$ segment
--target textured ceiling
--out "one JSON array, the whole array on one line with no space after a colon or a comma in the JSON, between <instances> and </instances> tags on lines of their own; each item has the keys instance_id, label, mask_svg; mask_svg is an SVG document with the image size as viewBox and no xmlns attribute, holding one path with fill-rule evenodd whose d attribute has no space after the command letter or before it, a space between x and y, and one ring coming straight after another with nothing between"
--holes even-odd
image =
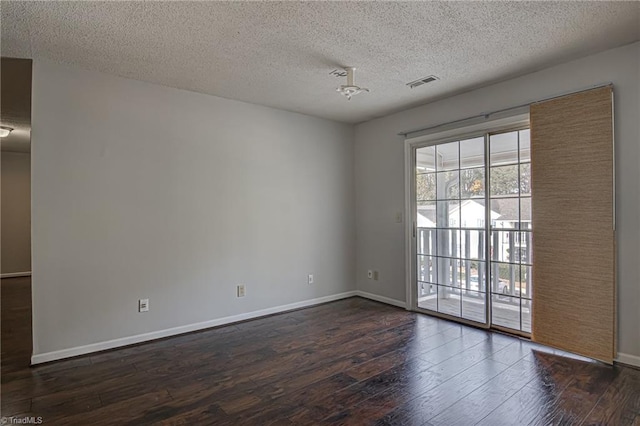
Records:
<instances>
[{"instance_id":1,"label":"textured ceiling","mask_svg":"<svg viewBox=\"0 0 640 426\"><path fill-rule=\"evenodd\" d=\"M640 40L640 2L209 2L2 2L2 56L44 58L127 77L347 122L359 122L599 51ZM356 84L370 88L372 93L358 95L349 102L334 91L344 81L328 74L339 66L357 66ZM440 80L411 90L404 84L431 74L438 76Z\"/></svg>"}]
</instances>

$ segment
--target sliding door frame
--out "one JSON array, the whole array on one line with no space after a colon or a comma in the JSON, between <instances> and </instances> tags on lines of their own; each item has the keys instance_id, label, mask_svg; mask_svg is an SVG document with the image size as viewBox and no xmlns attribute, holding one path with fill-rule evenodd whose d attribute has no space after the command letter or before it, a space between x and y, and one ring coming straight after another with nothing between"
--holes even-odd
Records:
<instances>
[{"instance_id":1,"label":"sliding door frame","mask_svg":"<svg viewBox=\"0 0 640 426\"><path fill-rule=\"evenodd\" d=\"M506 118L488 121L474 125L418 137L405 139L405 219L405 265L407 310L423 313L484 329L495 329L526 337L531 337L529 333L491 324L491 296L489 275L490 271L490 247L491 241L489 237L491 232L490 213L488 208L485 209L485 230L488 234L485 240L485 253L487 269L485 280L485 323L478 322L418 307L417 282L417 211L416 188L416 153L419 148L434 146L450 142L482 137L484 141L485 165L485 206L489 206L488 201L490 195L488 185L490 178L488 168L489 154L489 140L490 134L521 130L529 127L529 111Z\"/></svg>"}]
</instances>

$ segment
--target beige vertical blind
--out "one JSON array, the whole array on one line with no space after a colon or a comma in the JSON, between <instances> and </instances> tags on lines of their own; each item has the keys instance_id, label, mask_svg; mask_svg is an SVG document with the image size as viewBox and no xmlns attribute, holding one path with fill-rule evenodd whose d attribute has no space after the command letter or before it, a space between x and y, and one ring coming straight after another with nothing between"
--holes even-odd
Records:
<instances>
[{"instance_id":1,"label":"beige vertical blind","mask_svg":"<svg viewBox=\"0 0 640 426\"><path fill-rule=\"evenodd\" d=\"M615 307L616 303L615 284L614 185L612 86L606 86L534 104L530 108L532 165L533 277L534 284L532 336L535 341L610 363L615 355Z\"/></svg>"}]
</instances>

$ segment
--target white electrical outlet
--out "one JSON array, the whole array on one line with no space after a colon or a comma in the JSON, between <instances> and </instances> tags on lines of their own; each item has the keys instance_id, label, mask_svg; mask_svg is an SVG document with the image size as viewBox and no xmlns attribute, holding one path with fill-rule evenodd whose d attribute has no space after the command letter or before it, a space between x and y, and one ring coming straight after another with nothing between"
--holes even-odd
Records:
<instances>
[{"instance_id":1,"label":"white electrical outlet","mask_svg":"<svg viewBox=\"0 0 640 426\"><path fill-rule=\"evenodd\" d=\"M379 281L379 271L375 271L374 269L373 274L373 279L377 281L378 279Z\"/></svg>"},{"instance_id":2,"label":"white electrical outlet","mask_svg":"<svg viewBox=\"0 0 640 426\"><path fill-rule=\"evenodd\" d=\"M403 213L401 212L396 212L395 217L395 222L398 223L402 223L403 221Z\"/></svg>"},{"instance_id":3,"label":"white electrical outlet","mask_svg":"<svg viewBox=\"0 0 640 426\"><path fill-rule=\"evenodd\" d=\"M237 286L237 297L244 297L245 295L245 285L242 284Z\"/></svg>"},{"instance_id":4,"label":"white electrical outlet","mask_svg":"<svg viewBox=\"0 0 640 426\"><path fill-rule=\"evenodd\" d=\"M139 312L145 312L149 311L149 299L139 299L139 303L138 308Z\"/></svg>"},{"instance_id":5,"label":"white electrical outlet","mask_svg":"<svg viewBox=\"0 0 640 426\"><path fill-rule=\"evenodd\" d=\"M372 270L368 270L367 273L368 280L369 279L373 279L373 272Z\"/></svg>"},{"instance_id":6,"label":"white electrical outlet","mask_svg":"<svg viewBox=\"0 0 640 426\"><path fill-rule=\"evenodd\" d=\"M309 274L308 277L308 284L313 284L314 282L314 278L312 274Z\"/></svg>"}]
</instances>

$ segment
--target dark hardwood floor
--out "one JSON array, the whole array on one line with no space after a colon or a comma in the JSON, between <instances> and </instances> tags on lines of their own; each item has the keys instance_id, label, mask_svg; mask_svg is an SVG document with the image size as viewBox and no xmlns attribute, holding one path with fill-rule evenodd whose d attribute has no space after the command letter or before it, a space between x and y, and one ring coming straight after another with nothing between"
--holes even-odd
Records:
<instances>
[{"instance_id":1,"label":"dark hardwood floor","mask_svg":"<svg viewBox=\"0 0 640 426\"><path fill-rule=\"evenodd\" d=\"M640 425L640 370L619 366L610 367L504 335L483 331L359 298L353 298L255 320L30 368L30 288L28 279L2 279L2 416L41 416L44 424L69 425L141 425L145 424L262 425L370 424L385 425Z\"/></svg>"}]
</instances>

